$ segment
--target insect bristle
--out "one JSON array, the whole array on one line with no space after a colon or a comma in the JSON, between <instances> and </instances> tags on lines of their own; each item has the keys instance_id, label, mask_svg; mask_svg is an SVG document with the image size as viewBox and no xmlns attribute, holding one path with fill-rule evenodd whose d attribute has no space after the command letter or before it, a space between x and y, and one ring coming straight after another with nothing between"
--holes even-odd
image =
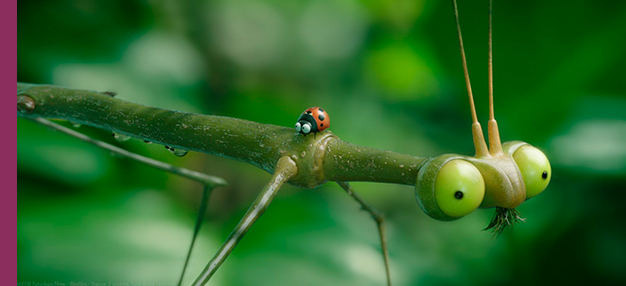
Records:
<instances>
[{"instance_id":1,"label":"insect bristle","mask_svg":"<svg viewBox=\"0 0 626 286\"><path fill-rule=\"evenodd\" d=\"M491 230L493 233L493 237L496 238L509 226L512 226L517 223L525 222L525 218L522 217L520 212L515 209L504 208L500 207L496 207L494 215L490 223L484 230Z\"/></svg>"}]
</instances>

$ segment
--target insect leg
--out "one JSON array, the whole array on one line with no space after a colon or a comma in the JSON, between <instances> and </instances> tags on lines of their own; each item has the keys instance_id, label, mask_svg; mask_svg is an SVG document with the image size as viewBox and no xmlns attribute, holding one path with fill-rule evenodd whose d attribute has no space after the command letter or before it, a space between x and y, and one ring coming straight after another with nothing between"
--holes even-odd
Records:
<instances>
[{"instance_id":1,"label":"insect leg","mask_svg":"<svg viewBox=\"0 0 626 286\"><path fill-rule=\"evenodd\" d=\"M385 231L385 220L384 215L374 208L367 203L363 198L353 191L352 187L346 182L338 182L339 185L362 206L362 209L370 213L373 219L376 221L379 232L381 243L383 257L385 266L385 270L387 279L387 285L390 286L392 285L391 280L389 262L389 255Z\"/></svg>"},{"instance_id":2,"label":"insect leg","mask_svg":"<svg viewBox=\"0 0 626 286\"><path fill-rule=\"evenodd\" d=\"M205 285L225 260L234 248L256 221L265 211L283 184L288 181L297 174L297 167L293 161L288 157L283 157L279 159L273 175L269 182L257 197L248 210L242 219L215 255L209 262L200 275L192 285L197 286Z\"/></svg>"},{"instance_id":3,"label":"insect leg","mask_svg":"<svg viewBox=\"0 0 626 286\"><path fill-rule=\"evenodd\" d=\"M226 181L221 178L212 176L202 173L184 168L174 166L166 163L133 153L105 142L99 141L81 133L43 118L30 119L52 129L57 130L86 142L91 143L118 155L129 158L138 162L169 172L200 182L204 185L203 196L200 206L199 212L190 246L187 255L182 273L178 283L180 285L184 276L188 263L191 254L205 214L209 196L212 190L218 186L227 186Z\"/></svg>"},{"instance_id":4,"label":"insect leg","mask_svg":"<svg viewBox=\"0 0 626 286\"><path fill-rule=\"evenodd\" d=\"M188 250L182 272L177 285L181 286L190 258L197 236L199 232L205 216L208 203L209 196L213 189L212 187L205 185L202 198L198 212L198 214L191 243Z\"/></svg>"},{"instance_id":5,"label":"insect leg","mask_svg":"<svg viewBox=\"0 0 626 286\"><path fill-rule=\"evenodd\" d=\"M227 183L224 179L184 168L178 167L128 151L113 145L95 139L76 131L43 118L36 118L32 119L29 119L48 127L57 130L86 142L90 143L110 151L116 154L139 162L167 172L170 172L199 182L207 186L214 187L227 185Z\"/></svg>"}]
</instances>

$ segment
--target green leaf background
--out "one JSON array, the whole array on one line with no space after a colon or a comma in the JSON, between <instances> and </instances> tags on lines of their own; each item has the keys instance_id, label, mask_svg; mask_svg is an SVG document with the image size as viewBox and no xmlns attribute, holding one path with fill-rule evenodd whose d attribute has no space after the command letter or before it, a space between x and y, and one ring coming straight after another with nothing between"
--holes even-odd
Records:
<instances>
[{"instance_id":1,"label":"green leaf background","mask_svg":"<svg viewBox=\"0 0 626 286\"><path fill-rule=\"evenodd\" d=\"M270 124L291 126L301 111L311 106L322 106L330 113L333 133L356 144L422 156L454 153L473 154L469 113L451 5L449 1L393 0L307 0L125 1L18 1L18 80L102 91L115 91L121 99L164 108L242 118ZM626 1L562 1L497 1L494 5L494 78L496 113L503 141L524 140L545 151L551 161L554 174L547 190L518 208L528 220L494 240L485 228L494 210L479 210L455 222L435 222L418 208L412 187L374 183L354 183L355 189L387 216L393 282L397 285L623 285L626 281L626 225L622 217L626 194ZM18 180L17 281L54 282L174 284L181 270L202 191L200 185L112 155L90 145L18 118L17 128ZM218 271L209 285L385 285L385 276L375 224L336 184L330 183L311 191L287 186ZM231 185L215 191L185 282L190 283L231 231L270 176L259 169L237 162L193 152L179 159L160 146L133 140L117 144L109 132L82 125L78 130L137 153L227 179ZM459 1L460 16L479 118L487 122L487 1Z\"/></svg>"}]
</instances>

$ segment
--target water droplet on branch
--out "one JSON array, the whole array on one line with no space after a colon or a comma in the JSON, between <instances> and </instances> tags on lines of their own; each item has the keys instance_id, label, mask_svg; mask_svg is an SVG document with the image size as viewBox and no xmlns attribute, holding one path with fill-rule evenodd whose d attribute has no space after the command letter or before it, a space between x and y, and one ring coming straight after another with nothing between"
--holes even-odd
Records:
<instances>
[{"instance_id":1,"label":"water droplet on branch","mask_svg":"<svg viewBox=\"0 0 626 286\"><path fill-rule=\"evenodd\" d=\"M165 146L166 150L167 149L173 154L179 157L183 157L183 156L187 155L188 151L188 150L173 148L174 147Z\"/></svg>"},{"instance_id":2,"label":"water droplet on branch","mask_svg":"<svg viewBox=\"0 0 626 286\"><path fill-rule=\"evenodd\" d=\"M30 96L24 95L20 95L18 96L17 97L17 111L23 114L27 114L30 113L34 110L36 106L35 102Z\"/></svg>"},{"instance_id":3,"label":"water droplet on branch","mask_svg":"<svg viewBox=\"0 0 626 286\"><path fill-rule=\"evenodd\" d=\"M117 133L113 132L112 135L118 142L123 142L129 140L131 138L130 136Z\"/></svg>"}]
</instances>

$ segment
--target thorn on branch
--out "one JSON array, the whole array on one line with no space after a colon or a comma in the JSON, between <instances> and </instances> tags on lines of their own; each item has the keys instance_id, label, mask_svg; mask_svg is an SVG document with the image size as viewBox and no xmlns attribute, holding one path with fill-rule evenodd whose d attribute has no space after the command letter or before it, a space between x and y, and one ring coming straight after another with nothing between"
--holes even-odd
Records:
<instances>
[{"instance_id":1,"label":"thorn on branch","mask_svg":"<svg viewBox=\"0 0 626 286\"><path fill-rule=\"evenodd\" d=\"M102 92L102 94L107 95L111 97L115 97L117 94L116 92L108 91L104 91L106 92Z\"/></svg>"}]
</instances>

